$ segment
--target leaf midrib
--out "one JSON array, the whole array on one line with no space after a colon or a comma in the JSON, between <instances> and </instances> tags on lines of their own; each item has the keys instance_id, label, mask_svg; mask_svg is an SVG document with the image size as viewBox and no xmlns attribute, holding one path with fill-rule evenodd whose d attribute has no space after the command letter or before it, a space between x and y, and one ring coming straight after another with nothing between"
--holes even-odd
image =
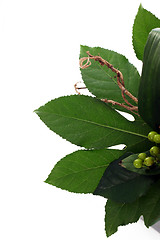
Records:
<instances>
[{"instance_id":1,"label":"leaf midrib","mask_svg":"<svg viewBox=\"0 0 160 240\"><path fill-rule=\"evenodd\" d=\"M62 176L55 179L58 180L67 176L73 175L79 173L83 172L97 169L101 168L108 167L109 163L108 164L99 166L98 167L88 168L78 171L73 172ZM63 167L58 167L61 168Z\"/></svg>"},{"instance_id":2,"label":"leaf midrib","mask_svg":"<svg viewBox=\"0 0 160 240\"><path fill-rule=\"evenodd\" d=\"M102 127L107 128L118 131L134 135L145 138L147 138L147 136L137 133L131 132L123 129L115 128L117 127L108 126L94 122L88 120L76 118L77 117L65 116L60 114L54 113L49 113L51 114L62 117L67 118L68 118L79 121L86 122L90 124L92 124ZM40 112L41 111L36 111L36 113Z\"/></svg>"}]
</instances>

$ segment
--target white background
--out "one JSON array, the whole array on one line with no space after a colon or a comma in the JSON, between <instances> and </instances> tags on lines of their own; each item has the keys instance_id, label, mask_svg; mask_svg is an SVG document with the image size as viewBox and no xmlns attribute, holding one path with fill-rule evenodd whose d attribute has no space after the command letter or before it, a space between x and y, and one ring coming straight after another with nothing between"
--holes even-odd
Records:
<instances>
[{"instance_id":1,"label":"white background","mask_svg":"<svg viewBox=\"0 0 160 240\"><path fill-rule=\"evenodd\" d=\"M91 194L84 195L70 193L49 185L44 182L56 162L66 155L78 149L75 145L63 140L44 125L33 111L50 100L63 95L75 94L73 85L81 79L78 62L80 44L104 47L118 52L124 55L141 71L141 63L136 58L133 51L131 38L133 21L138 9L140 0L129 1L101 0L97 1L89 0L74 1L32 0L0 0L0 118L1 122L0 127L1 144L0 149L0 182L1 186L0 199L0 239L5 240L13 239L20 240L43 240L49 239L90 240L106 240L104 228L104 213L105 199ZM118 232L108 239L113 240L117 239L122 240L146 238L144 240L159 240L159 234L154 230L145 228L142 221L138 223L119 228ZM160 17L159 7L159 1L149 1L141 0L143 7Z\"/></svg>"}]
</instances>

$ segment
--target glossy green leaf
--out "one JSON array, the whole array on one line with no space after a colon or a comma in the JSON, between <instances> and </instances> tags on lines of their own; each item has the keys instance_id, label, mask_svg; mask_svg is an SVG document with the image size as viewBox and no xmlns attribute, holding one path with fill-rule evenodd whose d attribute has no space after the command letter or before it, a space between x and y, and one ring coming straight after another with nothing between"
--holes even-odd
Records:
<instances>
[{"instance_id":1,"label":"glossy green leaf","mask_svg":"<svg viewBox=\"0 0 160 240\"><path fill-rule=\"evenodd\" d=\"M152 168L143 167L139 169L134 167L133 163L135 159L139 158L138 157L138 154L133 154L127 157L122 160L121 166L132 172L134 172L144 175L155 175L160 174L160 166L156 165L152 166ZM149 156L150 156L149 152L146 152L148 157Z\"/></svg>"},{"instance_id":2,"label":"glossy green leaf","mask_svg":"<svg viewBox=\"0 0 160 240\"><path fill-rule=\"evenodd\" d=\"M119 202L132 202L139 198L140 197L145 194L150 187L153 182L153 178L149 177L133 172L129 171L121 166L120 164L121 160L131 154L128 154L128 153L119 158L119 159L112 162L105 171L95 191L94 192L95 195L99 195L114 201Z\"/></svg>"},{"instance_id":3,"label":"glossy green leaf","mask_svg":"<svg viewBox=\"0 0 160 240\"><path fill-rule=\"evenodd\" d=\"M143 58L144 49L147 39L149 32L154 28L160 27L160 20L154 15L150 12L143 8L142 5L140 5L134 23L133 28L133 32L132 37L133 45L136 55L139 60L142 60Z\"/></svg>"},{"instance_id":4,"label":"glossy green leaf","mask_svg":"<svg viewBox=\"0 0 160 240\"><path fill-rule=\"evenodd\" d=\"M141 207L144 219L145 224L147 227L151 226L156 223L156 222L160 220L160 180L154 184L150 189L147 194L147 195L141 198L140 199Z\"/></svg>"},{"instance_id":5,"label":"glossy green leaf","mask_svg":"<svg viewBox=\"0 0 160 240\"><path fill-rule=\"evenodd\" d=\"M133 203L120 203L109 200L108 200L106 204L105 211L106 212L105 217L105 228L107 237L108 237L115 233L117 230L119 226L123 226L128 224L137 222L141 215L139 200Z\"/></svg>"},{"instance_id":6,"label":"glossy green leaf","mask_svg":"<svg viewBox=\"0 0 160 240\"><path fill-rule=\"evenodd\" d=\"M127 224L136 222L143 214L144 220L144 222L147 227L151 226L160 220L160 180L155 183L154 183L146 194L132 203L120 203L109 200L107 202L105 210L106 211L105 222L105 227L107 236L109 236L116 232L119 225L120 226L127 225Z\"/></svg>"},{"instance_id":7,"label":"glossy green leaf","mask_svg":"<svg viewBox=\"0 0 160 240\"><path fill-rule=\"evenodd\" d=\"M82 193L93 193L99 182L105 170L112 161L118 158L122 155L123 151L117 150L107 150L101 149L103 150L80 150L68 155L59 161L55 166L48 177L46 182L57 187L67 190L71 192Z\"/></svg>"},{"instance_id":8,"label":"glossy green leaf","mask_svg":"<svg viewBox=\"0 0 160 240\"><path fill-rule=\"evenodd\" d=\"M50 129L69 141L77 145L87 148L103 149L103 148L119 144L125 144L128 146L133 144L140 144L144 142L147 138L148 133L151 129L140 122L131 122L126 119L108 105L101 101L91 97L85 96L73 95L59 98L51 101L46 104L35 111L39 116L40 118Z\"/></svg>"},{"instance_id":9,"label":"glossy green leaf","mask_svg":"<svg viewBox=\"0 0 160 240\"><path fill-rule=\"evenodd\" d=\"M105 66L102 66L98 61L90 60L91 62L91 66L85 69L81 69L82 78L86 86L93 95L100 99L105 99L105 98L120 102L124 102L123 98L122 98L120 89L119 88L117 83L116 74L114 73L109 69ZM119 69L122 73L124 78L125 84L126 89L130 91L134 96L138 96L138 90L140 79L139 73L138 72L136 68L130 63L126 57L113 51L106 49L98 47L95 47L81 46L80 53L80 58L83 57L87 56L86 51L89 51L92 55L96 56L98 55L112 64L115 68ZM120 109L124 111L128 111L125 109L120 108L117 106L112 106L118 109ZM129 101L134 104L136 104L130 99Z\"/></svg>"},{"instance_id":10,"label":"glossy green leaf","mask_svg":"<svg viewBox=\"0 0 160 240\"><path fill-rule=\"evenodd\" d=\"M138 104L139 112L144 121L150 125L154 130L159 131L160 121L160 28L151 31L148 37L144 52L143 63L142 75L139 89L138 98L139 99Z\"/></svg>"}]
</instances>

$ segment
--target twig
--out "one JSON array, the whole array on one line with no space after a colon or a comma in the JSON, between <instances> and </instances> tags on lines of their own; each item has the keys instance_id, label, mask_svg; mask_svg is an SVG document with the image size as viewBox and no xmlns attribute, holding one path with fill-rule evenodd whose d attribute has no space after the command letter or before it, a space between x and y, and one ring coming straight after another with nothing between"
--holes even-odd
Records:
<instances>
[{"instance_id":1,"label":"twig","mask_svg":"<svg viewBox=\"0 0 160 240\"><path fill-rule=\"evenodd\" d=\"M117 69L113 67L113 65L108 62L101 57L99 56L95 56L91 55L89 51L87 51L88 57L85 57L81 58L79 62L80 68L84 69L89 67L91 64L91 63L90 59L94 59L94 60L99 62L102 66L106 65L112 72L116 73L117 77L117 83L119 87L121 90L122 97L125 102L128 105L126 105L123 103L119 103L112 100L102 99L101 100L108 103L112 103L113 105L117 105L122 107L128 110L133 112L138 115L138 114L133 111L139 112L138 111L138 107L133 105L126 99L125 94L136 103L138 103L138 99L129 92L125 87L123 76L123 74ZM86 61L87 61L85 64L83 63Z\"/></svg>"},{"instance_id":2,"label":"twig","mask_svg":"<svg viewBox=\"0 0 160 240\"><path fill-rule=\"evenodd\" d=\"M112 100L102 99L100 100L106 103L111 103L113 105L117 105L126 109L139 116L139 114L133 111L138 111L138 107L134 106L135 107L130 107L124 104L125 103L120 103Z\"/></svg>"},{"instance_id":3,"label":"twig","mask_svg":"<svg viewBox=\"0 0 160 240\"><path fill-rule=\"evenodd\" d=\"M134 102L138 103L138 99L129 92L125 87L124 83L123 74L117 69L113 67L113 65L108 62L101 57L99 56L94 56L89 53L89 51L85 52L88 54L87 60L88 58L90 59L94 59L96 61L100 61L98 62L102 65L106 65L110 70L111 68L112 72L116 73L117 77L117 83L122 92L122 93L124 97L124 94L128 95ZM86 66L88 67L92 64L91 63L89 60L90 63ZM83 66L83 64L84 59L81 63ZM125 98L124 100L126 100Z\"/></svg>"},{"instance_id":4,"label":"twig","mask_svg":"<svg viewBox=\"0 0 160 240\"><path fill-rule=\"evenodd\" d=\"M81 94L78 90L82 89L86 89L86 87L77 87L77 84L82 82L76 82L78 83L74 84L75 91L80 95Z\"/></svg>"}]
</instances>

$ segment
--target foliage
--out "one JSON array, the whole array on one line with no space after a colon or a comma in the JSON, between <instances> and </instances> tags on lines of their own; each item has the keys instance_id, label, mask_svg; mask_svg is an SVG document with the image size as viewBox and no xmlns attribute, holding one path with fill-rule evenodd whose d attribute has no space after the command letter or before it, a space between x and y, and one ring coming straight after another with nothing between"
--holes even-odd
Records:
<instances>
[{"instance_id":1,"label":"foliage","mask_svg":"<svg viewBox=\"0 0 160 240\"><path fill-rule=\"evenodd\" d=\"M111 71L108 71L108 68L106 67L101 66L97 61L93 61L91 66L87 69L81 69L81 72L83 80L86 86L92 94L96 96L98 99L102 99L107 97L108 99L112 99L115 101L121 101L122 97L116 80L114 77L115 74ZM138 91L140 80L140 76L136 68L130 63L126 57L120 54L110 50L97 47L92 48L87 46L81 46L80 53L80 58L86 55L86 51L90 51L93 55L99 55L103 58L108 60L114 67L119 69L123 74L125 80L125 84L126 88L127 89L132 92L133 95L137 97L138 95Z\"/></svg>"},{"instance_id":2,"label":"foliage","mask_svg":"<svg viewBox=\"0 0 160 240\"><path fill-rule=\"evenodd\" d=\"M160 50L159 52L160 46L160 28L156 28L158 29L153 29L150 33L146 44L145 47L142 72L141 81L139 89L139 97L138 95L139 102L139 106L138 106L140 114L146 123L151 126L154 130L158 131L159 129L160 115L160 93L159 95L160 83L159 79L160 73Z\"/></svg>"},{"instance_id":3,"label":"foliage","mask_svg":"<svg viewBox=\"0 0 160 240\"><path fill-rule=\"evenodd\" d=\"M160 28L160 20L140 5L133 26L133 48L138 59L143 60L143 68L141 77L134 65L132 65L125 56L110 50L96 47L81 46L80 55L80 63L81 73L85 86L95 96L76 95L60 97L49 102L35 111L48 128L72 143L84 148L66 156L55 165L45 182L52 185L71 192L82 193L90 193L101 196L108 199L105 208L106 215L105 220L106 235L109 236L117 231L118 226L135 222L143 215L146 227L150 226L160 219L160 166L144 168L136 168L133 164L139 153L147 151L156 144L148 140L148 133L154 130L160 133L160 93L159 95L160 83L159 79L160 71ZM135 121L129 121L118 112L117 109L130 113L134 116ZM115 150L107 148L118 144L124 144L127 146L122 150ZM80 89L75 85L77 93Z\"/></svg>"}]
</instances>

